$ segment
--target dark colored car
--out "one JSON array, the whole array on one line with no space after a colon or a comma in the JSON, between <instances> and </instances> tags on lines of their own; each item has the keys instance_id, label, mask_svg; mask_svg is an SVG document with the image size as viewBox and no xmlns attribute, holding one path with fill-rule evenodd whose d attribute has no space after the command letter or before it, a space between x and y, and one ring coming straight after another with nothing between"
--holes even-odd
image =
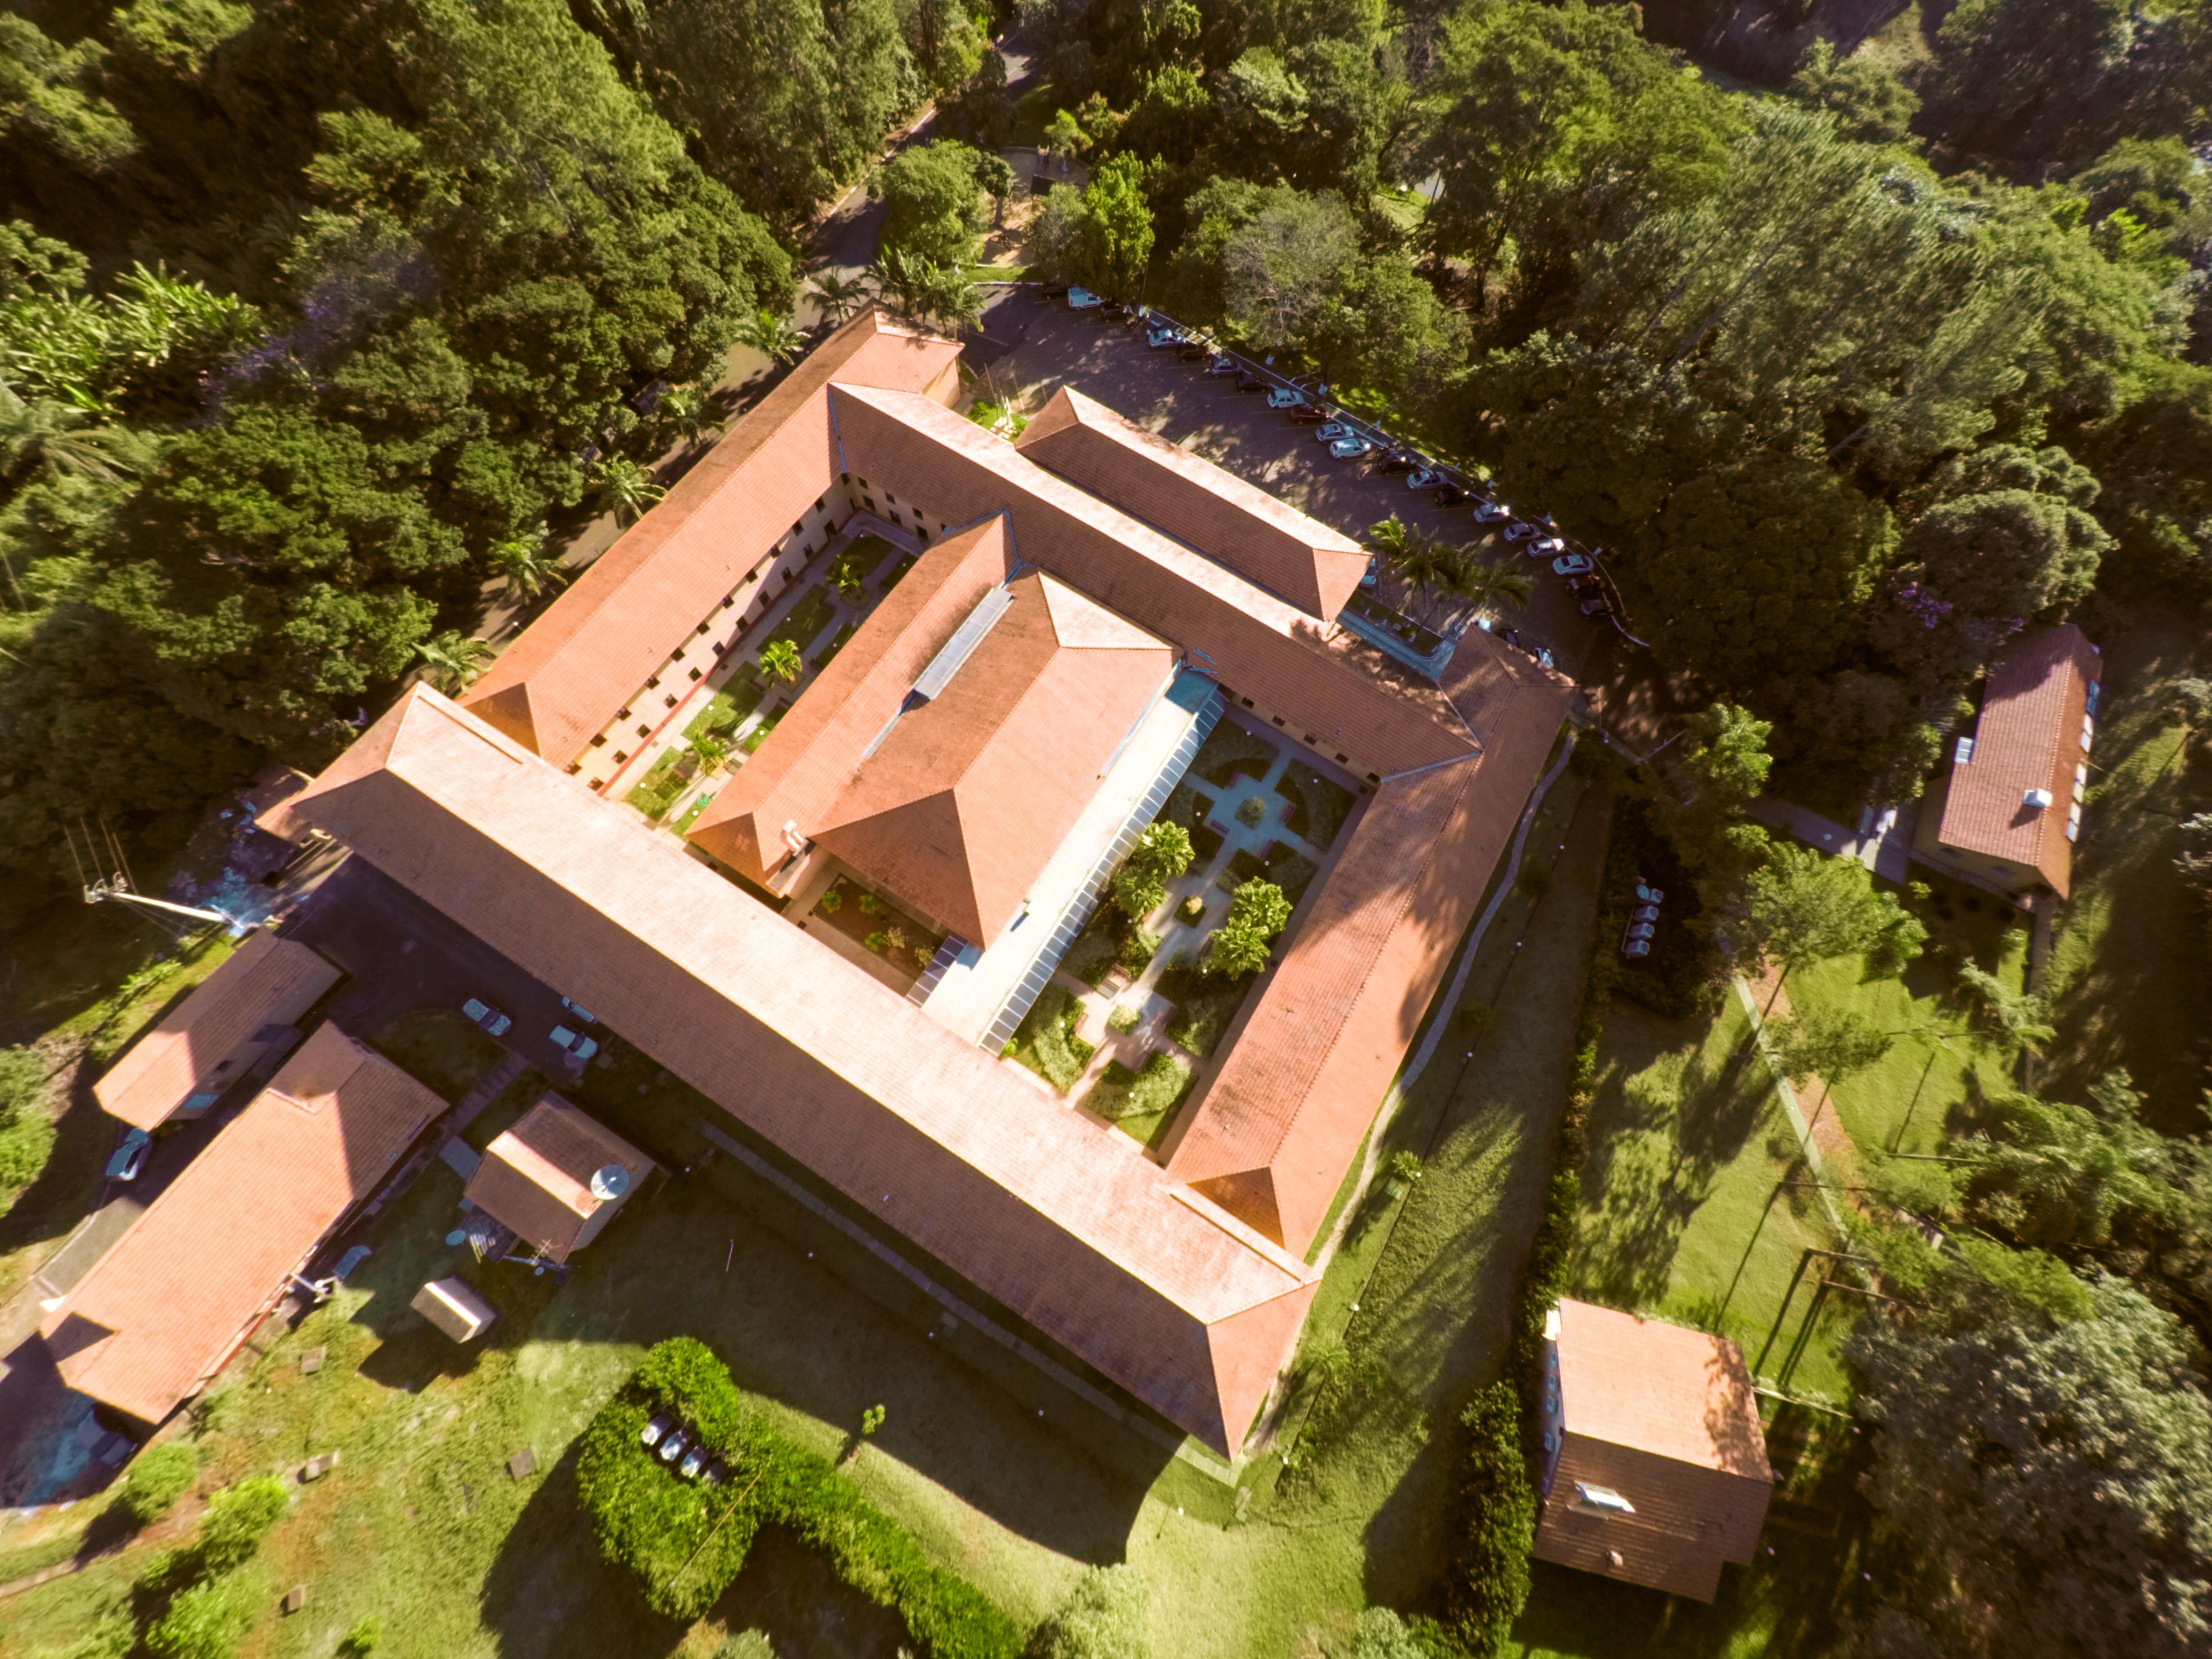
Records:
<instances>
[{"instance_id":1,"label":"dark colored car","mask_svg":"<svg viewBox=\"0 0 2212 1659\"><path fill-rule=\"evenodd\" d=\"M1208 376L1224 378L1242 374L1242 367L1233 356L1224 353L1214 356L1206 364L1205 372Z\"/></svg>"},{"instance_id":2,"label":"dark colored car","mask_svg":"<svg viewBox=\"0 0 2212 1659\"><path fill-rule=\"evenodd\" d=\"M1300 404L1285 411L1287 418L1294 423L1310 424L1321 422L1328 418L1328 410L1323 407L1311 404Z\"/></svg>"},{"instance_id":3,"label":"dark colored car","mask_svg":"<svg viewBox=\"0 0 2212 1659\"><path fill-rule=\"evenodd\" d=\"M1212 348L1202 341L1187 340L1176 347L1176 356L1180 361L1194 362L1207 358L1212 355Z\"/></svg>"},{"instance_id":4,"label":"dark colored car","mask_svg":"<svg viewBox=\"0 0 2212 1659\"><path fill-rule=\"evenodd\" d=\"M1472 499L1471 492L1455 484L1446 483L1437 487L1432 493L1432 499L1437 507L1446 507L1462 505Z\"/></svg>"},{"instance_id":5,"label":"dark colored car","mask_svg":"<svg viewBox=\"0 0 2212 1659\"><path fill-rule=\"evenodd\" d=\"M1242 393L1256 393L1267 390L1268 383L1264 378L1249 372L1237 374L1235 383L1237 391Z\"/></svg>"},{"instance_id":6,"label":"dark colored car","mask_svg":"<svg viewBox=\"0 0 2212 1659\"><path fill-rule=\"evenodd\" d=\"M1376 470L1385 474L1411 471L1419 463L1418 457L1407 450L1394 448L1382 452L1376 464Z\"/></svg>"},{"instance_id":7,"label":"dark colored car","mask_svg":"<svg viewBox=\"0 0 2212 1659\"><path fill-rule=\"evenodd\" d=\"M1043 283L1039 290L1042 298L1052 299L1063 298L1068 292L1072 284L1066 282L1054 282Z\"/></svg>"},{"instance_id":8,"label":"dark colored car","mask_svg":"<svg viewBox=\"0 0 2212 1659\"><path fill-rule=\"evenodd\" d=\"M1610 613L1611 607L1609 602L1603 595L1600 594L1582 602L1579 607L1582 615L1593 617Z\"/></svg>"}]
</instances>

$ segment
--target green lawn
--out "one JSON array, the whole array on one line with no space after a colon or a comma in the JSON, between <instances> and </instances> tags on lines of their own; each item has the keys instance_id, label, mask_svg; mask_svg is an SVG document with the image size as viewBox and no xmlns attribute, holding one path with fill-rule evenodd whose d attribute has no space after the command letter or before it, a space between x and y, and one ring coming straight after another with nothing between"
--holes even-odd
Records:
<instances>
[{"instance_id":1,"label":"green lawn","mask_svg":"<svg viewBox=\"0 0 2212 1659\"><path fill-rule=\"evenodd\" d=\"M1109 1062L1101 1079L1084 1096L1082 1105L1115 1121L1116 1126L1142 1144L1152 1146L1161 1138L1188 1092L1192 1076L1188 1065L1165 1051L1154 1051L1138 1072L1114 1060Z\"/></svg>"},{"instance_id":2,"label":"green lawn","mask_svg":"<svg viewBox=\"0 0 2212 1659\"><path fill-rule=\"evenodd\" d=\"M841 556L848 564L857 578L864 583L889 559L896 556L898 550L893 544L882 537L871 534L860 536L849 544Z\"/></svg>"},{"instance_id":3,"label":"green lawn","mask_svg":"<svg viewBox=\"0 0 2212 1659\"><path fill-rule=\"evenodd\" d=\"M1356 800L1352 793L1300 761L1287 765L1274 789L1291 804L1285 818L1285 827L1322 852L1332 847Z\"/></svg>"},{"instance_id":4,"label":"green lawn","mask_svg":"<svg viewBox=\"0 0 2212 1659\"><path fill-rule=\"evenodd\" d=\"M1232 720L1224 717L1215 723L1189 769L1189 774L1219 788L1226 788L1235 775L1241 773L1256 778L1263 775L1279 751L1277 746L1255 736Z\"/></svg>"},{"instance_id":5,"label":"green lawn","mask_svg":"<svg viewBox=\"0 0 2212 1659\"><path fill-rule=\"evenodd\" d=\"M817 583L803 593L789 612L755 648L755 657L777 641L789 641L804 653L834 617L833 602L827 586Z\"/></svg>"},{"instance_id":6,"label":"green lawn","mask_svg":"<svg viewBox=\"0 0 2212 1659\"><path fill-rule=\"evenodd\" d=\"M2063 908L2048 978L2060 1033L2046 1068L2045 1088L2059 1097L2081 1101L2090 1083L2106 1070L2125 1066L2146 1098L2148 1120L2170 1133L2201 1130L2204 1066L2199 1046L2203 1010L2212 1004L2212 973L2201 908L2174 869L2179 821L2212 808L2212 769L2181 752L2183 732L2160 708L2167 686L2176 678L2208 673L2201 628L2179 617L2112 615L2091 629L2105 647L2105 674L2082 839L2076 848L2073 896Z\"/></svg>"},{"instance_id":7,"label":"green lawn","mask_svg":"<svg viewBox=\"0 0 2212 1659\"><path fill-rule=\"evenodd\" d=\"M759 703L766 690L755 665L748 664L735 671L725 684L712 694L707 705L688 726L685 736L695 738L703 735L720 735L733 730Z\"/></svg>"},{"instance_id":8,"label":"green lawn","mask_svg":"<svg viewBox=\"0 0 2212 1659\"><path fill-rule=\"evenodd\" d=\"M784 704L771 709L760 718L759 721L746 736L740 746L748 754L756 752L774 730L789 705Z\"/></svg>"},{"instance_id":9,"label":"green lawn","mask_svg":"<svg viewBox=\"0 0 2212 1659\"><path fill-rule=\"evenodd\" d=\"M504 1053L498 1042L456 1009L422 1009L400 1016L374 1035L370 1046L447 1100L458 1103L481 1075L497 1064Z\"/></svg>"},{"instance_id":10,"label":"green lawn","mask_svg":"<svg viewBox=\"0 0 2212 1659\"><path fill-rule=\"evenodd\" d=\"M677 767L688 751L679 746L670 748L654 761L643 777L628 793L625 802L656 821L662 817L690 787L692 781L678 775Z\"/></svg>"},{"instance_id":11,"label":"green lawn","mask_svg":"<svg viewBox=\"0 0 2212 1659\"><path fill-rule=\"evenodd\" d=\"M1166 969L1155 982L1159 992L1176 1006L1168 1032L1171 1040L1199 1057L1210 1054L1242 1006L1253 983L1250 980L1224 980L1192 965L1181 964Z\"/></svg>"},{"instance_id":12,"label":"green lawn","mask_svg":"<svg viewBox=\"0 0 2212 1659\"><path fill-rule=\"evenodd\" d=\"M1020 1024L1010 1044L1010 1057L1044 1079L1063 1095L1073 1085L1092 1056L1094 1047L1074 1034L1081 1008L1076 998L1060 986L1047 983Z\"/></svg>"},{"instance_id":13,"label":"green lawn","mask_svg":"<svg viewBox=\"0 0 2212 1659\"><path fill-rule=\"evenodd\" d=\"M1607 1012L1583 1180L1583 1210L1571 1280L1578 1296L1718 1332L1735 1340L1755 1365L1804 1249L1835 1246L1813 1189L1780 1188L1784 1177L1803 1178L1794 1139L1764 1064L1747 1049L1748 1021L1732 1000L1712 1022L1668 1022L1622 1000ZM1834 1350L1844 1321L1825 1316L1790 1382L1792 1394L1842 1397L1846 1387ZM1762 1374L1776 1376L1808 1302L1802 1290Z\"/></svg>"}]
</instances>

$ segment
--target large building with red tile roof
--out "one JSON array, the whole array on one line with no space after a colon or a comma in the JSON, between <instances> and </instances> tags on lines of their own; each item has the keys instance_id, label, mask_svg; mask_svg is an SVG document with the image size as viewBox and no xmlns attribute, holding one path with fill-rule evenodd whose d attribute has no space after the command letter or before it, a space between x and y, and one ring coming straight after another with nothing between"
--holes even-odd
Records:
<instances>
[{"instance_id":1,"label":"large building with red tile roof","mask_svg":"<svg viewBox=\"0 0 2212 1659\"><path fill-rule=\"evenodd\" d=\"M309 947L267 931L255 931L194 990L143 1035L94 1085L94 1097L104 1110L134 1127L149 1131L175 1116L200 1115L280 1046L298 1040L295 1025L341 978L340 970Z\"/></svg>"},{"instance_id":2,"label":"large building with red tile roof","mask_svg":"<svg viewBox=\"0 0 2212 1659\"><path fill-rule=\"evenodd\" d=\"M2101 674L2101 654L2074 623L2031 629L2008 641L1990 664L1973 733L1956 738L1950 769L1922 804L1915 852L1925 863L2027 904L2043 890L2063 900L2070 890L2072 847L2080 831Z\"/></svg>"},{"instance_id":3,"label":"large building with red tile roof","mask_svg":"<svg viewBox=\"0 0 2212 1659\"><path fill-rule=\"evenodd\" d=\"M1571 1299L1561 1300L1547 1343L1541 1502L1533 1553L1539 1559L1710 1602L1715 1596L1723 1565L1752 1560L1774 1484L1755 1396L1740 1350L1726 1339Z\"/></svg>"},{"instance_id":4,"label":"large building with red tile roof","mask_svg":"<svg viewBox=\"0 0 2212 1659\"><path fill-rule=\"evenodd\" d=\"M1435 678L1413 672L1332 619L1365 561L1340 537L1091 404L1056 398L1047 431L1018 447L946 408L957 349L860 319L834 336L532 628L459 705L415 689L287 809L353 849L711 1098L763 1152L793 1164L1062 1358L1226 1456L1241 1446L1291 1347L1316 1283L1307 1255L1559 731L1571 688L1529 659L1471 634ZM957 1030L797 921L791 902L842 869L982 954L1019 951L1032 996L1129 836L1150 817L1216 712L1231 706L1364 787L1281 960L1261 978L1165 1156L1046 1095L971 1029ZM851 520L896 525L916 553L679 842L615 802L597 752L690 710L669 680L694 640L713 639L781 533L818 551Z\"/></svg>"},{"instance_id":5,"label":"large building with red tile roof","mask_svg":"<svg viewBox=\"0 0 2212 1659\"><path fill-rule=\"evenodd\" d=\"M262 1091L131 1224L43 1321L42 1334L64 1382L139 1424L157 1425L213 1378L339 1223L377 1186L447 1103L411 1077L325 1022L305 1040Z\"/></svg>"}]
</instances>

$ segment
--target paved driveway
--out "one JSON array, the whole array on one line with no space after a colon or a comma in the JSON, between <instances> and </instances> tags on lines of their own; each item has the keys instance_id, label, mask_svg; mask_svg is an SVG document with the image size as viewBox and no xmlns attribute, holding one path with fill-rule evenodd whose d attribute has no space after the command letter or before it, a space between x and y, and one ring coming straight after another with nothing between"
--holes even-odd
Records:
<instances>
[{"instance_id":1,"label":"paved driveway","mask_svg":"<svg viewBox=\"0 0 2212 1659\"><path fill-rule=\"evenodd\" d=\"M1304 428L1264 408L1264 399L1203 375L1200 366L1145 347L1141 331L1095 320L1024 289L1006 294L987 310L981 341L970 343L969 357L1000 392L1035 410L1061 384L1073 386L1146 428L1267 489L1357 541L1370 526L1395 512L1409 524L1460 543L1482 542L1493 553L1519 555L1475 523L1469 508L1438 509L1426 494L1407 490L1403 475L1382 475L1331 459ZM1588 689L1604 723L1648 751L1683 703L1656 675L1647 653L1630 645L1609 625L1584 617L1547 562L1518 558L1538 589L1527 611L1505 617L1528 642L1552 649L1557 666ZM1516 504L1540 513L1543 502Z\"/></svg>"}]
</instances>

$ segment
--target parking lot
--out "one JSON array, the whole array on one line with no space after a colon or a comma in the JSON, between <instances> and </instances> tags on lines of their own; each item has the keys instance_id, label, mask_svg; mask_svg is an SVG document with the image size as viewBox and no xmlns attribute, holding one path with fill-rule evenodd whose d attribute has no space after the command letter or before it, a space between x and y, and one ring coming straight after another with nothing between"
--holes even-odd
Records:
<instances>
[{"instance_id":1,"label":"parking lot","mask_svg":"<svg viewBox=\"0 0 2212 1659\"><path fill-rule=\"evenodd\" d=\"M1238 392L1231 380L1206 377L1201 363L1179 361L1175 351L1147 349L1143 330L1074 312L1026 287L1006 290L986 309L982 338L968 353L980 376L978 395L1014 398L1024 408L1036 409L1061 384L1072 386L1144 427L1267 490L1355 540L1364 540L1368 526L1392 514L1431 534L1515 558L1537 589L1527 611L1503 617L1528 646L1548 647L1559 669L1585 688L1601 721L1641 750L1655 745L1680 702L1656 676L1649 658L1601 618L1585 618L1547 562L1524 558L1493 529L1477 525L1470 505L1440 509L1425 491L1409 490L1405 477L1331 459L1308 426L1294 425L1259 395ZM1386 573L1378 593L1388 603L1402 603ZM1542 501L1512 503L1531 516L1548 510Z\"/></svg>"}]
</instances>

